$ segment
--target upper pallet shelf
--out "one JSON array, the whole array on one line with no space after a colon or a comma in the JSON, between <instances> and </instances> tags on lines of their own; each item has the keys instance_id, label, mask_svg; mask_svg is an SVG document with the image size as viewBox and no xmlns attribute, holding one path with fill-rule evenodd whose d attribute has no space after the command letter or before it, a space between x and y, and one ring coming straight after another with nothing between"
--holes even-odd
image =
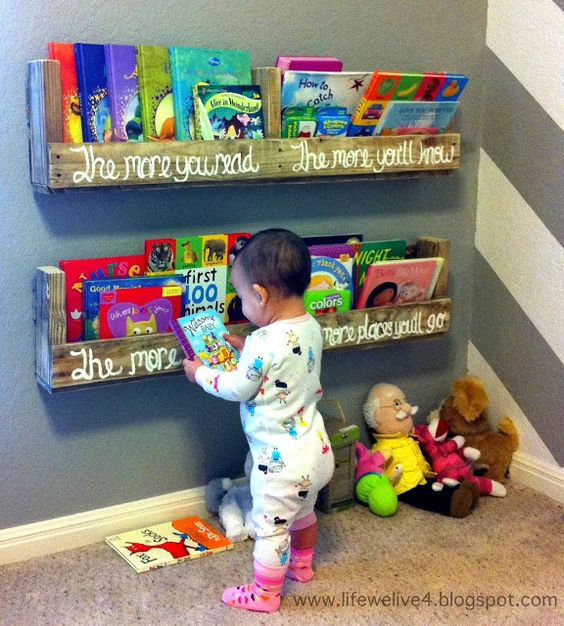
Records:
<instances>
[{"instance_id":1,"label":"upper pallet shelf","mask_svg":"<svg viewBox=\"0 0 564 626\"><path fill-rule=\"evenodd\" d=\"M440 173L459 168L460 138L458 134L341 138L283 139L276 138L277 126L273 121L278 111L270 112L271 120L267 127L267 138L263 140L116 143L62 144L61 100L59 66L58 62L42 60L28 63L28 99L31 159L31 182L36 191L48 193L61 190L108 187L206 185L232 182L301 181L312 178L361 176L375 178L388 177L399 174ZM264 82L264 93L272 93L276 78L272 72L258 69L256 76Z\"/></svg>"}]
</instances>

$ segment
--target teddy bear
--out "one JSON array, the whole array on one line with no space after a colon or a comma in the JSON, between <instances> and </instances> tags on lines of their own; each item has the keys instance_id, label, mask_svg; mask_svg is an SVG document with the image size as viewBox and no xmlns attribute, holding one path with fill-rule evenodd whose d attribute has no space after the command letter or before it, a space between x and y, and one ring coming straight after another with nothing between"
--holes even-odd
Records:
<instances>
[{"instance_id":1,"label":"teddy bear","mask_svg":"<svg viewBox=\"0 0 564 626\"><path fill-rule=\"evenodd\" d=\"M479 379L473 376L468 375L459 378L454 382L451 394L443 401L435 415L446 421L451 432L464 437L466 444L481 451L480 463L486 470L484 475L493 480L503 483L509 475L509 469L514 451L519 447L519 434L513 421L509 416L502 417L498 424L498 432L491 430L488 420L487 411L489 400L483 384Z\"/></svg>"},{"instance_id":2,"label":"teddy bear","mask_svg":"<svg viewBox=\"0 0 564 626\"><path fill-rule=\"evenodd\" d=\"M431 461L432 469L437 473L436 480L432 486L434 490L439 491L446 485L454 486L464 480L469 480L475 483L480 491L480 495L487 495L503 497L507 494L505 487L500 483L489 478L481 476L476 476L472 473L471 466L477 461L480 456L479 450L465 445L465 438L460 434L448 440L449 428L446 421L435 416L428 424L417 424L414 429L420 446Z\"/></svg>"},{"instance_id":3,"label":"teddy bear","mask_svg":"<svg viewBox=\"0 0 564 626\"><path fill-rule=\"evenodd\" d=\"M432 488L432 483L427 480L436 477L429 464L425 459L417 442L411 434L414 428L413 416L419 408L408 403L402 390L393 384L379 383L371 388L364 406L363 411L367 425L372 429L376 442L372 448L373 453L391 451L392 459L385 471L392 481L399 501L425 510L459 518L467 516L479 501L479 490L476 484L466 479L454 486L446 485L439 491Z\"/></svg>"},{"instance_id":4,"label":"teddy bear","mask_svg":"<svg viewBox=\"0 0 564 626\"><path fill-rule=\"evenodd\" d=\"M235 485L230 478L214 478L205 486L205 499L207 508L210 513L218 515L227 537L230 541L235 542L243 541L250 537L254 538L253 526L251 521L252 499L249 482L249 477L253 462L250 450L246 457L244 467L246 481Z\"/></svg>"}]
</instances>

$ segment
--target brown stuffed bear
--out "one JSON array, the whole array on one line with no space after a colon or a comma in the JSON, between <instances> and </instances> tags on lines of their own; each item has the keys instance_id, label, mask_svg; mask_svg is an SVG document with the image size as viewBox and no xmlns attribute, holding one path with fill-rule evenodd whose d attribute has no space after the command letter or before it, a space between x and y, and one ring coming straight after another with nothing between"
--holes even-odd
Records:
<instances>
[{"instance_id":1,"label":"brown stuffed bear","mask_svg":"<svg viewBox=\"0 0 564 626\"><path fill-rule=\"evenodd\" d=\"M501 418L498 425L498 432L492 431L489 425L486 411L489 401L482 382L478 378L471 376L464 376L454 382L452 394L442 403L438 413L439 417L447 421L451 432L456 435L462 435L465 439L465 445L478 449L481 453L479 464L487 466L486 476L494 480L502 482L509 476L509 468L513 454L519 445L519 435L515 425L511 418L506 416Z\"/></svg>"}]
</instances>

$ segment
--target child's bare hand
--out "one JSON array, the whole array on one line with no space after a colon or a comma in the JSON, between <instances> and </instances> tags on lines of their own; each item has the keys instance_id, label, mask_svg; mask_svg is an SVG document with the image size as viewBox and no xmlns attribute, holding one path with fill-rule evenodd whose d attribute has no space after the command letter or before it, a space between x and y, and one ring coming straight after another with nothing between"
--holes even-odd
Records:
<instances>
[{"instance_id":1,"label":"child's bare hand","mask_svg":"<svg viewBox=\"0 0 564 626\"><path fill-rule=\"evenodd\" d=\"M226 341L240 353L243 351L245 340L243 337L237 335L231 334L224 334L223 336Z\"/></svg>"},{"instance_id":2,"label":"child's bare hand","mask_svg":"<svg viewBox=\"0 0 564 626\"><path fill-rule=\"evenodd\" d=\"M195 379L196 371L199 367L203 365L203 362L198 357L194 357L193 361L187 358L183 359L183 366L186 376L190 382L195 383Z\"/></svg>"}]
</instances>

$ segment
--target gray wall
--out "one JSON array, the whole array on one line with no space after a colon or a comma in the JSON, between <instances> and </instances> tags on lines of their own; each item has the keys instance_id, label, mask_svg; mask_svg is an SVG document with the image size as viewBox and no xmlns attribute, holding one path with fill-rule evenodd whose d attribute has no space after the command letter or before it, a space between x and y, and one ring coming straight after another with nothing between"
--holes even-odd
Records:
<instances>
[{"instance_id":1,"label":"gray wall","mask_svg":"<svg viewBox=\"0 0 564 626\"><path fill-rule=\"evenodd\" d=\"M245 452L237 405L210 398L178 376L49 396L36 385L34 374L34 340L31 284L36 266L57 263L59 259L118 254L139 249L148 237L262 228L281 224L305 235L360 231L369 239L435 235L452 239L450 290L453 300L451 332L441 340L324 356L323 381L327 394L341 399L351 421L362 423L361 405L371 384L386 380L400 384L425 415L447 392L454 377L465 373L470 324L471 282L486 13L486 2L430 0L424 3L377 0L353 5L334 1L304 3L291 0L281 3L245 0L223 3L137 0L111 4L94 0L88 3L38 0L32 3L2 3L1 58L11 61L0 65L3 141L0 194L0 245L3 260L0 287L2 301L0 367L0 529L150 497L201 485L216 475L240 475ZM425 180L144 191L71 193L49 197L33 195L29 182L25 116L25 69L27 60L45 57L48 40L230 47L250 47L254 66L272 65L278 53L333 54L345 60L345 69L453 70L471 75L456 126L462 135L462 169L451 176Z\"/></svg>"}]
</instances>

